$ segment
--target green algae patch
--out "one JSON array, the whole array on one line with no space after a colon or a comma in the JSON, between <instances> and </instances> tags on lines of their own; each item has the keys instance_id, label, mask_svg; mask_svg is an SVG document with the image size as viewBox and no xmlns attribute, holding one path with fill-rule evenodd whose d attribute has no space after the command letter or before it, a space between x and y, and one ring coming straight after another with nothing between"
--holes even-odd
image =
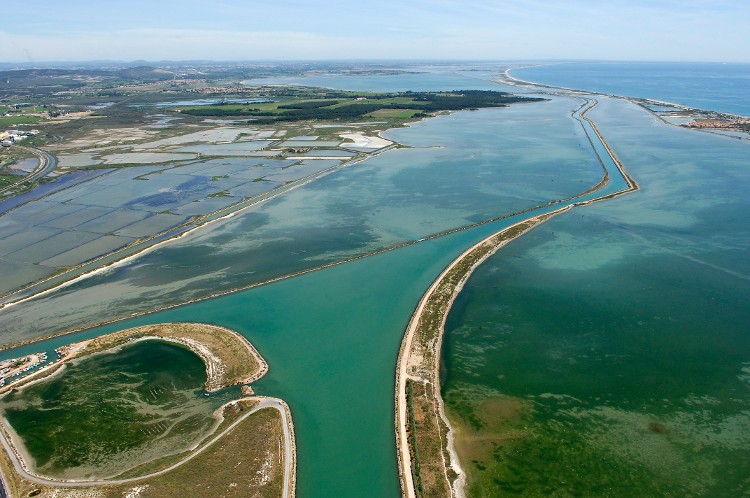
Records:
<instances>
[{"instance_id":1,"label":"green algae patch","mask_svg":"<svg viewBox=\"0 0 750 498\"><path fill-rule=\"evenodd\" d=\"M176 460L194 449L222 426L223 412L220 406L240 397L240 390L230 386L249 383L264 375L269 366L250 343L233 331L221 327L192 323L165 323L132 328L58 348L59 360L42 367L33 374L4 388L5 393L0 403L5 438L10 440L19 459L28 471L48 478L64 480L101 480L128 475L132 477L163 462Z\"/></svg>"},{"instance_id":2,"label":"green algae patch","mask_svg":"<svg viewBox=\"0 0 750 498\"><path fill-rule=\"evenodd\" d=\"M149 460L190 448L211 432L217 423L213 415L220 400L203 395L202 388L206 381L205 368L200 358L186 347L151 339L130 344L115 352L92 355L70 363L59 374L10 393L0 401L0 409L13 431L23 443L21 451L37 473L65 479L110 477Z\"/></svg>"},{"instance_id":3,"label":"green algae patch","mask_svg":"<svg viewBox=\"0 0 750 498\"><path fill-rule=\"evenodd\" d=\"M633 411L613 409L605 406L582 408L579 401L556 396L527 400L497 394L469 401L470 411L458 415L450 406L463 404L455 398L459 389L473 390L469 385L455 388L446 399L447 411L456 432L456 450L468 477L467 496L712 496L718 484L712 476L717 464L710 435L704 435L706 443L702 448L695 446L688 434L693 429L670 418L654 423L654 417ZM737 478L726 480L719 485L737 491L743 487ZM487 405L504 406L496 411L496 406L487 411ZM512 405L525 407L517 412Z\"/></svg>"},{"instance_id":4,"label":"green algae patch","mask_svg":"<svg viewBox=\"0 0 750 498\"><path fill-rule=\"evenodd\" d=\"M58 486L35 483L15 474L6 454L0 454L0 466L6 479L5 485L11 492L11 496L37 496L41 498L68 496L94 496L102 498L121 498L125 496L137 496L141 498L173 496L283 496L284 482L284 454L279 452L284 443L284 423L278 411L273 409L262 409L243 418L258 402L253 400L245 399L224 405L223 421L217 432L222 431L234 422L239 423L214 444L184 464L165 473L130 482L93 486L72 487L63 483ZM156 461L134 470L136 474L141 475L169 465Z\"/></svg>"}]
</instances>

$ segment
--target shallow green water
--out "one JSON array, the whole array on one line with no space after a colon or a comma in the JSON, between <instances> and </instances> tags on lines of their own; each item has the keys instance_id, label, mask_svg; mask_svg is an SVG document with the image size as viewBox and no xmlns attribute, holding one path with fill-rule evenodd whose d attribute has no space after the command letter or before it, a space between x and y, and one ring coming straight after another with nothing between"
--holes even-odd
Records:
<instances>
[{"instance_id":1,"label":"shallow green water","mask_svg":"<svg viewBox=\"0 0 750 498\"><path fill-rule=\"evenodd\" d=\"M750 319L750 265L746 257L750 239L750 203L745 194L750 184L750 151L746 143L659 125L645 112L619 101L606 101L594 113L599 127L642 188L641 192L562 215L506 247L475 272L449 316L444 354L446 377L444 394L453 417L485 437L484 454L478 444L471 446L477 461L465 463L476 480L471 495L572 496L739 496L750 491L750 338L746 325Z\"/></svg>"},{"instance_id":2,"label":"shallow green water","mask_svg":"<svg viewBox=\"0 0 750 498\"><path fill-rule=\"evenodd\" d=\"M204 397L202 387L206 380L205 366L199 357L184 347L159 341L151 340L136 343L110 353L98 354L69 364L63 372L49 379L8 395L0 400L0 411L23 441L36 469L43 475L65 478L94 478L111 477L156 457L183 451L207 435L216 422L211 413L223 402L228 400L228 395Z\"/></svg>"}]
</instances>

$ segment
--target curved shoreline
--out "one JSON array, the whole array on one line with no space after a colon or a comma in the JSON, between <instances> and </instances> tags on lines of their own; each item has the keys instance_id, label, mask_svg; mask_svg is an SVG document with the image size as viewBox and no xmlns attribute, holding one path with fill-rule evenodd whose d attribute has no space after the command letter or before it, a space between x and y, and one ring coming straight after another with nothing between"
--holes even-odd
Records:
<instances>
[{"instance_id":1,"label":"curved shoreline","mask_svg":"<svg viewBox=\"0 0 750 498\"><path fill-rule=\"evenodd\" d=\"M210 392L233 385L250 383L260 378L268 372L268 364L249 341L238 333L228 328L205 324L189 323L167 323L135 327L66 346L63 357L28 376L4 387L3 392L13 389L21 389L59 374L68 363L89 356L116 351L125 345L144 340L160 340L182 345L200 357L206 368L206 390ZM280 456L284 465L283 494L285 498L294 496L296 484L296 448L292 418L288 405L282 399L264 396L246 396L224 404L215 411L214 415L218 421L212 432L188 451L187 455L169 466L148 474L123 479L109 478L88 480L82 479L60 479L39 475L31 471L23 455L28 456L17 439L13 430L4 419L0 423L0 442L18 476L33 483L57 487L90 487L123 484L138 482L162 475L190 461L225 436L249 416L265 408L278 409L281 418L284 443L284 454ZM216 431L224 420L223 413L226 408L236 405L240 401L258 402L253 408L222 430L218 435ZM239 362L240 366L229 364L230 357L239 346L246 352Z\"/></svg>"},{"instance_id":2,"label":"curved shoreline","mask_svg":"<svg viewBox=\"0 0 750 498\"><path fill-rule=\"evenodd\" d=\"M278 410L283 421L285 446L291 450L285 453L285 473L283 498L294 498L296 483L296 448L291 413L287 404L282 399L271 397L253 397L251 398L242 398L223 405L220 409L230 406L237 401L246 400L259 400L258 404L249 411L207 442L201 445L184 458L164 469L141 476L121 479L83 480L61 480L44 477L29 472L15 449L9 442L7 436L0 431L0 442L13 463L14 469L25 479L38 484L59 487L91 487L132 483L142 481L165 474L187 463L217 442L247 418L257 412L266 408Z\"/></svg>"},{"instance_id":3,"label":"curved shoreline","mask_svg":"<svg viewBox=\"0 0 750 498\"><path fill-rule=\"evenodd\" d=\"M410 321L401 345L397 362L396 389L396 430L399 472L401 482L402 494L408 497L417 497L413 476L414 467L409 439L409 423L407 419L407 382L412 381L432 385L432 395L437 406L436 415L448 430L446 441L442 442L442 434L437 435L449 455L448 459L441 453L445 473L444 477L452 496L463 497L462 484L465 480L465 474L461 468L453 446L452 429L445 414L439 383L439 355L442 345L444 326L450 307L465 283L476 268L504 245L554 215L568 210L573 206L566 206L557 210L516 223L482 240L465 251L447 266L422 297ZM417 344L417 337L427 309L438 307L439 333L426 338L426 344ZM467 262L471 263L469 267L452 275L458 266ZM452 482L448 474L449 467L459 476ZM445 283L451 288L449 298L445 301ZM426 357L432 360L426 366L424 361ZM457 281L449 282L450 277L458 277ZM441 292L444 301L440 304L440 296Z\"/></svg>"},{"instance_id":4,"label":"curved shoreline","mask_svg":"<svg viewBox=\"0 0 750 498\"><path fill-rule=\"evenodd\" d=\"M214 325L182 322L171 322L133 327L90 339L69 344L59 349L60 361L51 361L27 376L0 387L0 395L12 389L19 389L55 375L64 368L66 364L84 357L103 352L113 351L135 340L143 340L156 339L183 345L200 357L206 367L206 391L211 392L233 385L250 383L261 378L269 369L268 364L248 340L236 332L227 328ZM247 363L242 366L247 370L242 374L233 378L226 378L226 367L221 363L229 358L227 352L215 350L221 349L221 345L210 346L205 342L211 335L214 342L217 337L231 338L236 346L241 345L245 351Z\"/></svg>"},{"instance_id":5,"label":"curved shoreline","mask_svg":"<svg viewBox=\"0 0 750 498\"><path fill-rule=\"evenodd\" d=\"M511 71L519 69L553 65L551 64L535 64L506 68L502 73L505 83L514 86L527 86L536 87L553 90L559 90L575 94L588 95L599 95L613 98L626 100L642 107L654 115L663 123L681 128L686 128L679 125L665 120L653 111L645 107L644 103L667 106L686 111L691 111L699 113L710 113L733 118L748 119L750 116L741 115L728 112L701 108L675 102L644 97L628 96L590 90L585 90L536 82L519 78L510 74ZM691 128L697 131L707 132L709 130L697 128Z\"/></svg>"},{"instance_id":6,"label":"curved shoreline","mask_svg":"<svg viewBox=\"0 0 750 498\"><path fill-rule=\"evenodd\" d=\"M396 427L397 458L402 495L411 498L417 498L417 486L422 490L421 467L418 448L414 448L418 440L418 434L413 434L411 429L416 429L412 389L415 382L422 384L426 400L419 400L425 410L435 417L437 434L421 434L426 447L433 451L431 455L435 461L436 443L439 449L439 459L442 465L442 473L439 479L445 485L439 492L458 498L465 497L466 474L461 467L454 445L455 432L446 414L440 390L439 366L445 322L453 303L474 270L503 246L554 216L572 208L615 197L638 190L639 186L627 172L592 120L585 115L595 103L579 115L590 125L628 186L619 191L584 201L570 204L553 211L528 218L491 235L465 251L441 273L422 297L406 329L397 360L395 399L396 403L395 423ZM603 188L604 184L600 182L595 191ZM431 475L433 484L438 478Z\"/></svg>"}]
</instances>

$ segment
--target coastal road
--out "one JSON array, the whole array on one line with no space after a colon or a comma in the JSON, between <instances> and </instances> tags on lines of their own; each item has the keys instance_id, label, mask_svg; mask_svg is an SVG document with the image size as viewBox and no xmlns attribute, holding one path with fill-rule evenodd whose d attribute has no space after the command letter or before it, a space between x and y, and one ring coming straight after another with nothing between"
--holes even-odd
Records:
<instances>
[{"instance_id":1,"label":"coastal road","mask_svg":"<svg viewBox=\"0 0 750 498\"><path fill-rule=\"evenodd\" d=\"M140 482L165 474L183 465L199 455L231 431L249 416L263 409L270 408L278 410L281 415L284 434L284 475L283 498L293 498L295 493L295 450L292 429L292 424L287 406L282 399L268 397L259 397L259 404L254 407L207 443L182 460L165 469L144 476L124 479L110 479L91 481L58 480L41 477L28 472L14 449L9 443L4 431L0 431L0 441L11 460L16 472L25 479L41 485L65 487L90 487L104 485L113 485Z\"/></svg>"},{"instance_id":2,"label":"coastal road","mask_svg":"<svg viewBox=\"0 0 750 498\"><path fill-rule=\"evenodd\" d=\"M55 169L57 162L56 158L47 152L40 149L25 146L15 145L14 148L18 148L34 154L38 159L39 163L35 169L26 176L18 181L1 189L0 190L0 197L20 186L24 184L33 182L45 176Z\"/></svg>"},{"instance_id":3,"label":"coastal road","mask_svg":"<svg viewBox=\"0 0 750 498\"><path fill-rule=\"evenodd\" d=\"M0 473L0 498L8 498L9 495L7 489L5 482L5 477L2 472L1 470Z\"/></svg>"}]
</instances>

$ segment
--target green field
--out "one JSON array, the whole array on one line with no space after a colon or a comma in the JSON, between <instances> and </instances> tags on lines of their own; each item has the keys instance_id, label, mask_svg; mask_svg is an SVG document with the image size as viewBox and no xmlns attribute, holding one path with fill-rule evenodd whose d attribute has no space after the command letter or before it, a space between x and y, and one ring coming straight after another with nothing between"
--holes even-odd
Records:
<instances>
[{"instance_id":1,"label":"green field","mask_svg":"<svg viewBox=\"0 0 750 498\"><path fill-rule=\"evenodd\" d=\"M12 116L6 116L0 117L0 128L24 124L30 124L39 122L43 120L41 117L35 116L17 115Z\"/></svg>"}]
</instances>

